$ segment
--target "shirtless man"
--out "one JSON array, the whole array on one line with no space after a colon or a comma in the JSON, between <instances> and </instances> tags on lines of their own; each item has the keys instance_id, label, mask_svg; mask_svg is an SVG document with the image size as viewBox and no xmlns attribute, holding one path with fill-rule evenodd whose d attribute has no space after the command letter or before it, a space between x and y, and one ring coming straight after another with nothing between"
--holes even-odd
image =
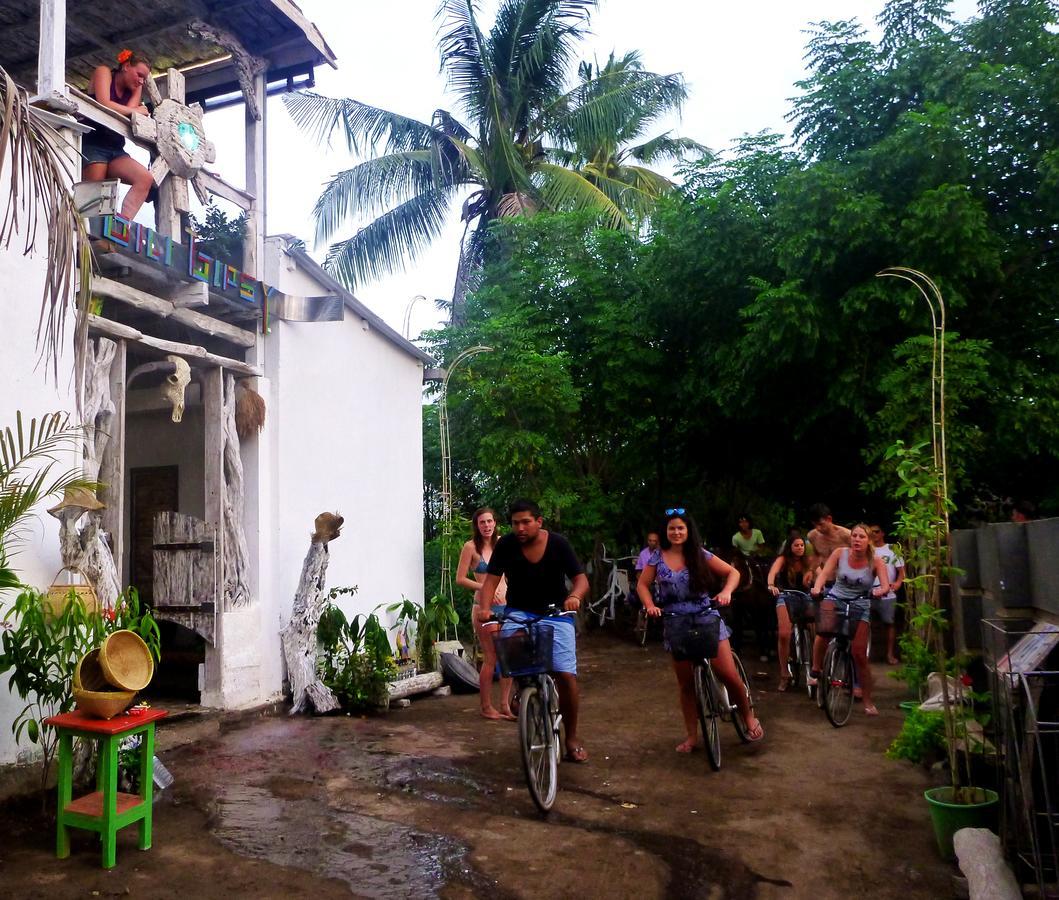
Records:
<instances>
[{"instance_id":1,"label":"shirtless man","mask_svg":"<svg viewBox=\"0 0 1059 900\"><path fill-rule=\"evenodd\" d=\"M819 571L837 548L850 546L850 530L842 526L833 523L831 511L825 504L817 503L810 507L809 512L810 520L814 527L808 534L808 539L813 549L813 558L812 565L815 572Z\"/></svg>"}]
</instances>

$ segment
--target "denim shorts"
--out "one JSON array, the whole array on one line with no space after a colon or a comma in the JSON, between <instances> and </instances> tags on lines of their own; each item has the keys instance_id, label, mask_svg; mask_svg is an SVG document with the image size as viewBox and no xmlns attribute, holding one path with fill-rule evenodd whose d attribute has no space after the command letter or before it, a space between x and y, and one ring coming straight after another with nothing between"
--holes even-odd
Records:
<instances>
[{"instance_id":1,"label":"denim shorts","mask_svg":"<svg viewBox=\"0 0 1059 900\"><path fill-rule=\"evenodd\" d=\"M92 133L84 135L82 139L81 153L83 157L85 165L100 163L108 164L112 161L123 156L128 156L122 137L106 130L105 134Z\"/></svg>"},{"instance_id":2,"label":"denim shorts","mask_svg":"<svg viewBox=\"0 0 1059 900\"><path fill-rule=\"evenodd\" d=\"M895 621L896 601L896 595L891 595L881 598L872 598L871 605L874 610L878 613L880 619L884 624L893 625Z\"/></svg>"},{"instance_id":3,"label":"denim shorts","mask_svg":"<svg viewBox=\"0 0 1059 900\"><path fill-rule=\"evenodd\" d=\"M871 602L867 597L855 600L848 601L840 600L848 605L848 616L851 622L870 622ZM838 600L841 598L833 598L832 599Z\"/></svg>"},{"instance_id":4,"label":"denim shorts","mask_svg":"<svg viewBox=\"0 0 1059 900\"><path fill-rule=\"evenodd\" d=\"M576 644L576 631L573 617L546 617L535 622L536 627L551 629L553 642L552 649L552 671L577 675ZM501 628L501 637L517 632L523 623L534 621L536 615L507 607L502 607L508 610Z\"/></svg>"}]
</instances>

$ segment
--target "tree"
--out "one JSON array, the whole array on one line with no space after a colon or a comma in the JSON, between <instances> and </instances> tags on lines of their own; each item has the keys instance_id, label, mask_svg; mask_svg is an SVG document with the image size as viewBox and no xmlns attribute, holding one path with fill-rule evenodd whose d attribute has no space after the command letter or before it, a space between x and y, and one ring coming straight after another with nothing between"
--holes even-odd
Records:
<instances>
[{"instance_id":1,"label":"tree","mask_svg":"<svg viewBox=\"0 0 1059 900\"><path fill-rule=\"evenodd\" d=\"M624 192L600 188L601 172L594 173L594 180L571 164L579 148L607 146L620 134L635 134L661 110L679 108L686 94L680 75L659 75L631 66L604 72L568 89L568 72L577 43L583 38L595 0L501 0L493 28L484 35L474 0L444 0L439 7L441 64L465 120L439 109L428 124L350 99L334 99L303 91L283 97L295 123L322 142L338 129L351 152L377 154L333 176L314 208L317 241L330 241L352 216L374 216L358 233L330 244L325 266L349 286L402 268L439 235L449 205L464 196L461 217L465 227L454 293L454 315L481 268L488 227L496 218L545 210L587 210L611 227L630 228L646 206L643 198L663 192L665 185L643 168Z\"/></svg>"}]
</instances>

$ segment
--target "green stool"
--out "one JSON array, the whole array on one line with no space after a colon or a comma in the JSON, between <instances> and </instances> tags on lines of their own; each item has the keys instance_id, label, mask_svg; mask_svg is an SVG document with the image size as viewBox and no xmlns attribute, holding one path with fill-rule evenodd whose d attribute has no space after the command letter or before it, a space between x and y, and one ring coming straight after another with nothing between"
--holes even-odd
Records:
<instances>
[{"instance_id":1,"label":"green stool","mask_svg":"<svg viewBox=\"0 0 1059 900\"><path fill-rule=\"evenodd\" d=\"M120 715L110 720L88 717L77 711L50 717L44 722L57 730L59 738L57 831L56 856L61 859L70 856L68 828L78 828L98 832L102 843L102 866L109 869L116 864L116 835L118 830L139 821L139 849L146 850L152 846L153 765L155 722L168 714L165 710L149 709L139 715ZM97 763L97 791L72 800L72 741L74 737L96 740L99 744ZM139 795L118 792L118 747L123 738L143 733L139 754Z\"/></svg>"}]
</instances>

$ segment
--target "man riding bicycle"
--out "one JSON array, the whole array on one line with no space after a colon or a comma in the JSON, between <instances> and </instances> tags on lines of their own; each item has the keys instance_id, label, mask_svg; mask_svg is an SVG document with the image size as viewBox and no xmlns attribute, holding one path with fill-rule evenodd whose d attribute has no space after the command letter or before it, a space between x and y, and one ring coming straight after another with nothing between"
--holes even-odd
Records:
<instances>
[{"instance_id":1,"label":"man riding bicycle","mask_svg":"<svg viewBox=\"0 0 1059 900\"><path fill-rule=\"evenodd\" d=\"M502 635L518 630L521 622L549 613L551 606L576 613L589 589L587 577L570 544L562 535L543 529L543 521L538 504L528 500L515 500L509 507L508 513L512 531L497 542L488 565L486 580L481 592L481 598L491 598L502 576L507 576L507 606ZM553 641L553 671L559 695L560 710L565 728L566 760L574 762L587 762L588 756L577 735L579 695L576 673L576 637L573 617L540 618L536 627L551 628ZM479 600L482 620L489 618L491 613L487 600ZM566 580L572 581L572 587L567 591Z\"/></svg>"}]
</instances>

